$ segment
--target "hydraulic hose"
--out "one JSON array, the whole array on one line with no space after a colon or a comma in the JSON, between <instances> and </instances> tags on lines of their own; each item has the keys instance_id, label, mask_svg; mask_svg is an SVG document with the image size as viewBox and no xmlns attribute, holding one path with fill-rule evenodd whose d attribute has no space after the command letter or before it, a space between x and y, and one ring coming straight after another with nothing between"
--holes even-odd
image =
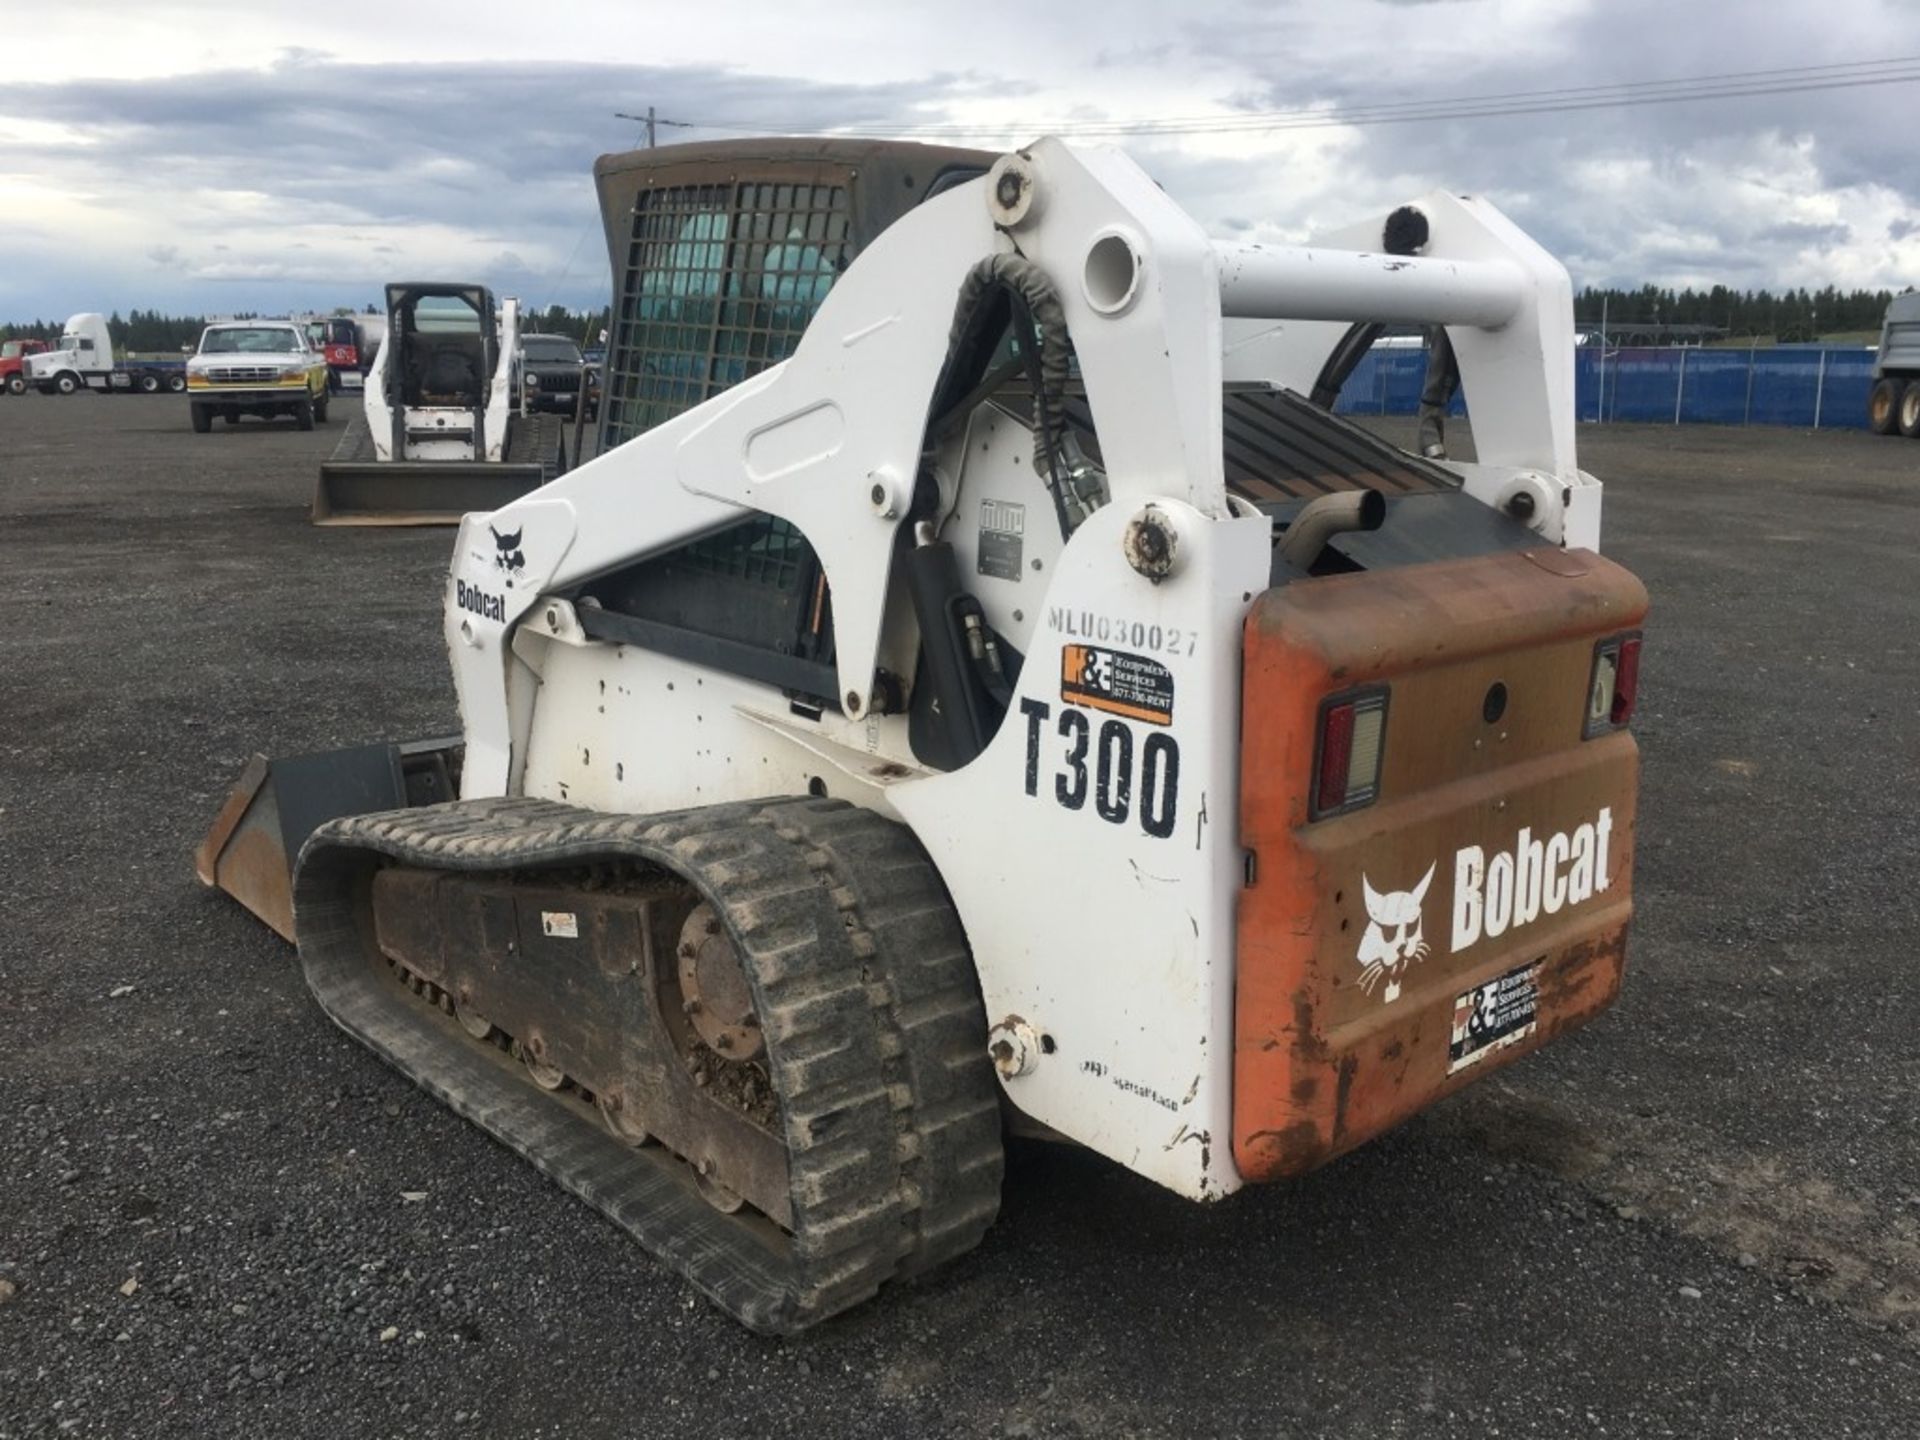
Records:
<instances>
[{"instance_id":1,"label":"hydraulic hose","mask_svg":"<svg viewBox=\"0 0 1920 1440\"><path fill-rule=\"evenodd\" d=\"M995 253L974 265L961 284L950 334L947 358L930 413L943 419L953 407L966 401L981 381L1009 323L1013 324L1034 396L1034 467L1051 494L1063 537L1071 532L1060 460L1060 420L1071 370L1071 348L1064 310L1045 272L1030 260L1014 253ZM929 433L939 433L939 419Z\"/></svg>"}]
</instances>

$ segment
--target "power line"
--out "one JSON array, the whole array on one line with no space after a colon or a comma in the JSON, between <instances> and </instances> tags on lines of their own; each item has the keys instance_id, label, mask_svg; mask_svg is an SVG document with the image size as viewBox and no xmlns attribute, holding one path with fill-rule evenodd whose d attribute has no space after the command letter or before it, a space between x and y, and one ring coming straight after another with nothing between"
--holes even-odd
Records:
<instances>
[{"instance_id":1,"label":"power line","mask_svg":"<svg viewBox=\"0 0 1920 1440\"><path fill-rule=\"evenodd\" d=\"M548 287L551 292L557 292L566 280L587 236L600 226L599 216L591 216L576 237L563 265ZM639 122L645 126L647 148L653 148L655 141L655 107L649 105L645 116L623 112L614 112L615 118Z\"/></svg>"},{"instance_id":2,"label":"power line","mask_svg":"<svg viewBox=\"0 0 1920 1440\"><path fill-rule=\"evenodd\" d=\"M1258 130L1273 128L1315 128L1332 124L1394 123L1406 119L1444 118L1457 114L1543 113L1558 110L1665 103L1905 82L1920 78L1919 58L1896 70L1874 61L1875 69L1828 75L1809 73L1772 80L1747 80L1736 77L1705 77L1696 80L1647 82L1405 102L1311 108L1249 114L1131 122L1065 122L1076 131L1134 133L1168 130L1178 133L1193 129ZM966 129L952 124L927 129Z\"/></svg>"},{"instance_id":3,"label":"power line","mask_svg":"<svg viewBox=\"0 0 1920 1440\"><path fill-rule=\"evenodd\" d=\"M1654 105L1782 95L1920 81L1920 67L1906 73L1844 81L1814 81L1791 85L1778 84L1659 95L1573 99L1526 104L1495 104L1475 105L1470 102L1436 105L1426 110L1386 113L1335 111L1285 122L1264 121L1244 124L1190 124L1182 126L1133 127L1119 126L1103 131L1089 129L1086 134L1149 134L1262 133L1279 130L1312 129L1562 113L1602 109L1628 109Z\"/></svg>"},{"instance_id":4,"label":"power line","mask_svg":"<svg viewBox=\"0 0 1920 1440\"><path fill-rule=\"evenodd\" d=\"M1920 56L1653 81L1360 105L1311 107L1225 116L1199 116L1130 121L1067 121L991 124L954 121L893 126L868 123L834 127L831 133L905 135L974 134L988 129L1042 130L1058 134L1143 133L1310 127L1351 123L1386 123L1395 118L1424 119L1467 111L1535 113L1545 110L1790 92L1802 89L1844 88L1859 84L1907 82L1920 77ZM753 128L729 124L671 121L677 127L737 130Z\"/></svg>"},{"instance_id":5,"label":"power line","mask_svg":"<svg viewBox=\"0 0 1920 1440\"><path fill-rule=\"evenodd\" d=\"M1910 71L1920 64L1920 55L1814 66L1800 66L1671 79L1611 83L1577 87L1558 86L1546 89L1331 107L1308 106L1236 116L1196 116L1140 122L1144 124L1203 124L1230 123L1256 125L1297 119L1320 119L1332 114L1384 114L1466 106L1497 105L1543 99L1555 102L1588 99L1627 98L1697 87L1712 89L1732 87L1745 88L1764 81L1791 82L1816 79L1839 81L1875 77L1891 69ZM1083 122L1092 129L1135 122ZM958 122L944 122L924 128L951 127Z\"/></svg>"},{"instance_id":6,"label":"power line","mask_svg":"<svg viewBox=\"0 0 1920 1440\"><path fill-rule=\"evenodd\" d=\"M1804 93L1920 82L1920 56L1655 80L1410 101L1255 112L1238 115L1174 117L1133 121L1024 121L948 122L894 125L870 122L822 128L781 128L779 133L836 135L849 137L954 138L991 133L1050 134L1072 137L1241 133L1488 118ZM770 127L661 118L657 123L679 129L765 135Z\"/></svg>"}]
</instances>

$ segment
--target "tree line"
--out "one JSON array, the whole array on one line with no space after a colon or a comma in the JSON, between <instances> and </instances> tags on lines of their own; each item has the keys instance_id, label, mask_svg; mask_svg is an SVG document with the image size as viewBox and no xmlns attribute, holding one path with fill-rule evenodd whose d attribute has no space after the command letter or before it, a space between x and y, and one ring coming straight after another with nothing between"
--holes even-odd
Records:
<instances>
[{"instance_id":1,"label":"tree line","mask_svg":"<svg viewBox=\"0 0 1920 1440\"><path fill-rule=\"evenodd\" d=\"M1690 287L1679 290L1648 285L1635 289L1586 287L1575 300L1576 325L1596 328L1604 316L1610 330L1619 325L1708 326L1734 338L1768 338L1787 343L1812 341L1835 332L1877 331L1893 292L1885 290L1791 289L1776 293L1766 289L1739 291L1720 284L1700 291Z\"/></svg>"},{"instance_id":2,"label":"tree line","mask_svg":"<svg viewBox=\"0 0 1920 1440\"><path fill-rule=\"evenodd\" d=\"M603 345L602 333L610 330L611 318L610 309L604 308L587 311L574 311L558 305L550 305L543 311L535 312L530 309L523 313L523 329L531 333L566 335L586 349Z\"/></svg>"},{"instance_id":3,"label":"tree line","mask_svg":"<svg viewBox=\"0 0 1920 1440\"><path fill-rule=\"evenodd\" d=\"M1576 324L1583 328L1597 327L1604 316L1608 325L1710 327L1730 337L1805 343L1836 332L1877 331L1893 291L1855 289L1734 290L1722 284L1703 289L1644 286L1637 289L1585 287L1575 300ZM116 350L171 353L196 345L207 317L167 315L157 310L132 310L124 317L116 310L107 321ZM576 310L553 304L542 310L523 311L523 327L528 333L565 334L587 347L598 345L611 317L606 309ZM62 321L34 320L0 324L0 338L56 339L62 331ZM221 318L259 319L254 311ZM334 316L357 313L350 307L336 307ZM367 305L366 313L377 313L378 306Z\"/></svg>"},{"instance_id":4,"label":"tree line","mask_svg":"<svg viewBox=\"0 0 1920 1440\"><path fill-rule=\"evenodd\" d=\"M116 351L136 353L174 353L195 347L208 320L207 316L168 315L159 311L134 309L124 316L116 310L108 318L109 333ZM543 311L523 310L522 329L528 333L565 334L585 346L598 345L600 332L608 325L608 310L576 311L554 304ZM29 338L52 342L63 332L64 321L39 319L0 324L0 339ZM262 318L258 312L246 311L217 318L243 320ZM351 307L336 307L329 313L340 316L358 313ZM379 307L369 304L364 313L379 313Z\"/></svg>"},{"instance_id":5,"label":"tree line","mask_svg":"<svg viewBox=\"0 0 1920 1440\"><path fill-rule=\"evenodd\" d=\"M134 309L124 317L116 310L108 319L109 334L117 351L144 352L176 352L196 345L207 320L200 316L171 316L160 312ZM6 338L32 338L50 342L56 340L64 328L64 321L38 319L11 323L0 328ZM243 313L230 318L247 319L258 318L254 313Z\"/></svg>"}]
</instances>

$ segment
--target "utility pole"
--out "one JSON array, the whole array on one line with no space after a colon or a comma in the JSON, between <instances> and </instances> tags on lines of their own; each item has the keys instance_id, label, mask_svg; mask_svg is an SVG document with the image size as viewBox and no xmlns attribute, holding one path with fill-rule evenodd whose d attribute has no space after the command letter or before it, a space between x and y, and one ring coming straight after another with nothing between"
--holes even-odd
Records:
<instances>
[{"instance_id":1,"label":"utility pole","mask_svg":"<svg viewBox=\"0 0 1920 1440\"><path fill-rule=\"evenodd\" d=\"M646 148L656 148L656 111L654 106L649 105L644 116L626 112L614 112L614 117L640 123L645 126L645 138Z\"/></svg>"}]
</instances>

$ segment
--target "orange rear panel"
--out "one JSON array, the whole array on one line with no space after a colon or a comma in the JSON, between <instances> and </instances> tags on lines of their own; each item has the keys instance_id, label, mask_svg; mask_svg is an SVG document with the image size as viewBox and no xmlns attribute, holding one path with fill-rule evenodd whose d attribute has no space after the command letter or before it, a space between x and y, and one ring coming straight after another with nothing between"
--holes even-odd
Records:
<instances>
[{"instance_id":1,"label":"orange rear panel","mask_svg":"<svg viewBox=\"0 0 1920 1440\"><path fill-rule=\"evenodd\" d=\"M1279 1178L1318 1165L1593 1015L1618 993L1629 917L1638 750L1624 729L1582 738L1596 642L1639 627L1648 602L1631 574L1591 552L1545 549L1293 582L1257 600L1246 624L1241 827L1253 870L1239 909L1234 1138L1236 1162L1247 1180ZM1377 798L1366 807L1314 821L1310 809L1321 705L1328 697L1383 686L1388 700Z\"/></svg>"}]
</instances>

